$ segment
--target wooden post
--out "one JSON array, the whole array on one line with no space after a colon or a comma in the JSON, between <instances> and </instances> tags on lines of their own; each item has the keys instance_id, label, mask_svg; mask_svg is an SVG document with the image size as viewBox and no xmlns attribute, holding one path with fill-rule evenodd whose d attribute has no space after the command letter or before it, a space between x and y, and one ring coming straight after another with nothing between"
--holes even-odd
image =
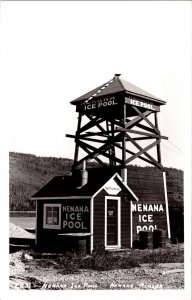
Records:
<instances>
[{"instance_id":1,"label":"wooden post","mask_svg":"<svg viewBox=\"0 0 192 300\"><path fill-rule=\"evenodd\" d=\"M122 135L122 168L126 168L126 132L123 132ZM125 129L126 123L126 104L124 104L123 107L123 126Z\"/></svg>"},{"instance_id":2,"label":"wooden post","mask_svg":"<svg viewBox=\"0 0 192 300\"><path fill-rule=\"evenodd\" d=\"M127 184L127 176L126 159L126 133L125 131L121 134L123 134L122 141L122 166L121 175L123 178L124 183ZM124 102L123 109L123 126L125 129L126 125L126 105Z\"/></svg>"},{"instance_id":3,"label":"wooden post","mask_svg":"<svg viewBox=\"0 0 192 300\"><path fill-rule=\"evenodd\" d=\"M115 155L115 148L114 144L112 146L112 150L111 148L112 152L111 154L112 156L112 165L115 166L116 166ZM113 144L114 142L115 141L114 128L114 121L111 120L111 125L112 137Z\"/></svg>"},{"instance_id":4,"label":"wooden post","mask_svg":"<svg viewBox=\"0 0 192 300\"><path fill-rule=\"evenodd\" d=\"M161 153L160 144L157 144L157 159L160 164L161 164ZM158 130L158 123L157 112L154 113L155 119L155 126Z\"/></svg>"},{"instance_id":5,"label":"wooden post","mask_svg":"<svg viewBox=\"0 0 192 300\"><path fill-rule=\"evenodd\" d=\"M168 201L167 190L167 186L166 177L166 173L164 170L163 175L163 181L164 187L165 203L166 211L167 225L168 237L170 240L171 236L170 226L169 213Z\"/></svg>"},{"instance_id":6,"label":"wooden post","mask_svg":"<svg viewBox=\"0 0 192 300\"><path fill-rule=\"evenodd\" d=\"M79 132L81 124L82 115L80 112L78 118L78 123L76 135L75 140L76 145L75 146L74 162L74 165L73 165L75 169L76 162L78 161L79 147Z\"/></svg>"}]
</instances>

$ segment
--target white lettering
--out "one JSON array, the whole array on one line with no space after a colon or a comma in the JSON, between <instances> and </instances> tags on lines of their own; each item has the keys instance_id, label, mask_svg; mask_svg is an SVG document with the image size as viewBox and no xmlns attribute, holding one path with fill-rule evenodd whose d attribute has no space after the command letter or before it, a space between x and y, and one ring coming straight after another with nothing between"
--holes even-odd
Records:
<instances>
[{"instance_id":1,"label":"white lettering","mask_svg":"<svg viewBox=\"0 0 192 300\"><path fill-rule=\"evenodd\" d=\"M70 219L73 220L75 219L75 213L71 213L70 215Z\"/></svg>"},{"instance_id":2,"label":"white lettering","mask_svg":"<svg viewBox=\"0 0 192 300\"><path fill-rule=\"evenodd\" d=\"M142 218L143 222L147 222L147 215L143 215Z\"/></svg>"},{"instance_id":3,"label":"white lettering","mask_svg":"<svg viewBox=\"0 0 192 300\"><path fill-rule=\"evenodd\" d=\"M153 215L148 215L148 222L153 222Z\"/></svg>"},{"instance_id":4,"label":"white lettering","mask_svg":"<svg viewBox=\"0 0 192 300\"><path fill-rule=\"evenodd\" d=\"M65 220L63 222L63 228L65 228L66 227L68 222Z\"/></svg>"},{"instance_id":5,"label":"white lettering","mask_svg":"<svg viewBox=\"0 0 192 300\"><path fill-rule=\"evenodd\" d=\"M136 231L138 235L139 231L141 231L141 226L136 226Z\"/></svg>"},{"instance_id":6,"label":"white lettering","mask_svg":"<svg viewBox=\"0 0 192 300\"><path fill-rule=\"evenodd\" d=\"M154 211L159 212L164 211L163 206L162 204L132 204L132 212L156 212Z\"/></svg>"},{"instance_id":7,"label":"white lettering","mask_svg":"<svg viewBox=\"0 0 192 300\"><path fill-rule=\"evenodd\" d=\"M158 205L154 205L153 207L153 211L158 211Z\"/></svg>"},{"instance_id":8,"label":"white lettering","mask_svg":"<svg viewBox=\"0 0 192 300\"><path fill-rule=\"evenodd\" d=\"M157 225L148 225L150 226L145 225L143 226L137 225L136 228L136 233L138 234L141 230L144 231L152 231L152 232L157 229Z\"/></svg>"},{"instance_id":9,"label":"white lettering","mask_svg":"<svg viewBox=\"0 0 192 300\"><path fill-rule=\"evenodd\" d=\"M164 211L162 203L159 208L159 211Z\"/></svg>"},{"instance_id":10,"label":"white lettering","mask_svg":"<svg viewBox=\"0 0 192 300\"><path fill-rule=\"evenodd\" d=\"M89 212L89 210L88 206L63 206L63 212Z\"/></svg>"},{"instance_id":11,"label":"white lettering","mask_svg":"<svg viewBox=\"0 0 192 300\"><path fill-rule=\"evenodd\" d=\"M142 208L141 204L138 204L137 207L138 211L142 212Z\"/></svg>"},{"instance_id":12,"label":"white lettering","mask_svg":"<svg viewBox=\"0 0 192 300\"><path fill-rule=\"evenodd\" d=\"M148 211L148 209L146 208L148 208L147 204L143 204L143 211Z\"/></svg>"}]
</instances>

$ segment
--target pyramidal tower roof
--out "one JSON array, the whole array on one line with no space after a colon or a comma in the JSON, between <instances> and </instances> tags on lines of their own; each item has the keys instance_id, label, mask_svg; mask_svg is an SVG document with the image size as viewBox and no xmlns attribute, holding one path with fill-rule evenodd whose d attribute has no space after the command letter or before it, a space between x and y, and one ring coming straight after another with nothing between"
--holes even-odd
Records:
<instances>
[{"instance_id":1,"label":"pyramidal tower roof","mask_svg":"<svg viewBox=\"0 0 192 300\"><path fill-rule=\"evenodd\" d=\"M124 92L133 96L138 96L138 97L157 102L160 104L165 104L166 102L149 93L142 89L132 84L121 78L120 77L121 74L115 74L115 76L109 81L92 90L81 96L71 101L71 105L72 104L76 105L78 102L91 100L93 98L100 97L121 92Z\"/></svg>"}]
</instances>

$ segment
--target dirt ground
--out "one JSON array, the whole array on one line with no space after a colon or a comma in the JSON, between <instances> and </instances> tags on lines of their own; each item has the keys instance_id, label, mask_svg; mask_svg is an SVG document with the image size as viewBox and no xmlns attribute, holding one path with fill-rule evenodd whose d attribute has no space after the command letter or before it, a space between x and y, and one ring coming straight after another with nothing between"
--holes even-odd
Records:
<instances>
[{"instance_id":1,"label":"dirt ground","mask_svg":"<svg viewBox=\"0 0 192 300\"><path fill-rule=\"evenodd\" d=\"M63 275L62 269L54 267L54 260L50 261L53 262L48 266L40 264L38 259L34 259L22 251L21 251L10 254L10 289L29 289L52 290L71 290L98 289L98 290L105 289L135 289L133 290L141 289L184 289L184 263L160 263L155 266L151 264L142 264L138 267L127 269L121 269L102 271L87 269L81 269L74 273Z\"/></svg>"}]
</instances>

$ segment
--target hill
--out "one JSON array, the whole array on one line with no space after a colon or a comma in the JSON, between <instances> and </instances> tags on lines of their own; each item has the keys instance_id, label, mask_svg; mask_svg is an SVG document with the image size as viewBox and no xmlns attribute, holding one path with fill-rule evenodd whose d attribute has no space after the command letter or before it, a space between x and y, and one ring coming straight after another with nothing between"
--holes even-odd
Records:
<instances>
[{"instance_id":1,"label":"hill","mask_svg":"<svg viewBox=\"0 0 192 300\"><path fill-rule=\"evenodd\" d=\"M70 172L73 161L69 159L65 158L45 157L38 157L34 155L21 153L9 152L9 179L10 201L10 210L14 211L18 210L23 211L31 210L35 210L35 202L30 200L30 197L36 192L51 179L55 176L64 175ZM183 206L183 171L172 168L167 168L167 185L169 201L170 205L179 206ZM140 167L134 166L130 166L127 168L131 168L136 170L136 174ZM88 167L92 166L93 167L98 164L93 163L89 163ZM146 171L146 177L148 173L147 170L152 167L143 167Z\"/></svg>"}]
</instances>

